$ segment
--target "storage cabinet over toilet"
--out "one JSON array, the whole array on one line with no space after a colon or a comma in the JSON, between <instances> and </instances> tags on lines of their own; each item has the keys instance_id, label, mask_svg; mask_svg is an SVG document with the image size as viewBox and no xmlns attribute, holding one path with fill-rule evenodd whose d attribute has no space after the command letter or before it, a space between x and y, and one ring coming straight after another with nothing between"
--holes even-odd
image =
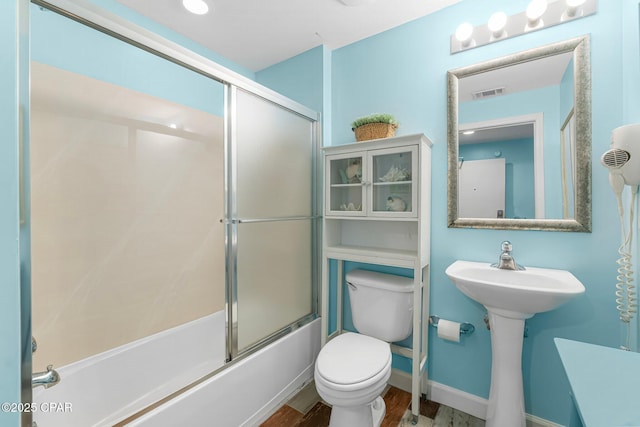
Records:
<instances>
[{"instance_id":1,"label":"storage cabinet over toilet","mask_svg":"<svg viewBox=\"0 0 640 427\"><path fill-rule=\"evenodd\" d=\"M414 278L413 333L412 348L392 344L392 352L412 359L412 407L416 416L426 368L428 319L430 238L431 142L422 133L329 147L324 147L324 193L322 301L322 344L342 332L342 281L344 260L412 269ZM336 330L329 334L329 260L337 260L337 287Z\"/></svg>"},{"instance_id":2,"label":"storage cabinet over toilet","mask_svg":"<svg viewBox=\"0 0 640 427\"><path fill-rule=\"evenodd\" d=\"M417 186L412 179L417 177L417 146L402 146L393 148L381 148L343 154L326 155L325 168L326 174L327 201L325 213L328 216L417 217Z\"/></svg>"}]
</instances>

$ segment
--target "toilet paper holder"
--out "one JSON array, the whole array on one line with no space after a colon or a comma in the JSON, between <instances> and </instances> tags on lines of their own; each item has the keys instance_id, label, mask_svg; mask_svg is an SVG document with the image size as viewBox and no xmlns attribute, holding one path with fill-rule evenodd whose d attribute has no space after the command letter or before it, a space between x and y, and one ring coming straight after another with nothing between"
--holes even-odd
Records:
<instances>
[{"instance_id":1,"label":"toilet paper holder","mask_svg":"<svg viewBox=\"0 0 640 427\"><path fill-rule=\"evenodd\" d=\"M473 324L466 322L460 324L460 334L463 335L471 335L475 330L475 328ZM429 317L429 323L433 326L437 328L440 317L436 315L432 315L430 316Z\"/></svg>"}]
</instances>

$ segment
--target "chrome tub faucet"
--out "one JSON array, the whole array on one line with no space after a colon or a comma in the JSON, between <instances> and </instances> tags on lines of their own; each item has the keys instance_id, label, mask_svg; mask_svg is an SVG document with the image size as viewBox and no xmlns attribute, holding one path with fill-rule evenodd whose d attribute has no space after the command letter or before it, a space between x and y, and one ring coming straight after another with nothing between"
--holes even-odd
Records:
<instances>
[{"instance_id":1,"label":"chrome tub faucet","mask_svg":"<svg viewBox=\"0 0 640 427\"><path fill-rule=\"evenodd\" d=\"M502 241L501 248L502 252L497 263L491 264L491 266L499 269L512 270L517 270L521 271L526 268L516 263L515 260L511 254L512 248L512 244L508 241Z\"/></svg>"},{"instance_id":2,"label":"chrome tub faucet","mask_svg":"<svg viewBox=\"0 0 640 427\"><path fill-rule=\"evenodd\" d=\"M40 386L44 386L46 389L53 386L60 382L60 377L57 371L53 369L53 365L47 365L47 371L32 374L32 388Z\"/></svg>"}]
</instances>

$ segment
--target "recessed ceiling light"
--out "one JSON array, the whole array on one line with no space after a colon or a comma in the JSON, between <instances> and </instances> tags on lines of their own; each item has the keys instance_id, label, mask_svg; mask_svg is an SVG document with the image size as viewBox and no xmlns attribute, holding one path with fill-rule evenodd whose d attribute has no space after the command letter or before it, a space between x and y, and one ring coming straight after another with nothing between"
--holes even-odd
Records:
<instances>
[{"instance_id":1,"label":"recessed ceiling light","mask_svg":"<svg viewBox=\"0 0 640 427\"><path fill-rule=\"evenodd\" d=\"M475 133L475 131L473 130L469 130L461 132L465 135L471 135Z\"/></svg>"},{"instance_id":2,"label":"recessed ceiling light","mask_svg":"<svg viewBox=\"0 0 640 427\"><path fill-rule=\"evenodd\" d=\"M182 2L184 7L190 12L199 15L205 14L209 11L209 7L205 1L201 0L183 0Z\"/></svg>"}]
</instances>

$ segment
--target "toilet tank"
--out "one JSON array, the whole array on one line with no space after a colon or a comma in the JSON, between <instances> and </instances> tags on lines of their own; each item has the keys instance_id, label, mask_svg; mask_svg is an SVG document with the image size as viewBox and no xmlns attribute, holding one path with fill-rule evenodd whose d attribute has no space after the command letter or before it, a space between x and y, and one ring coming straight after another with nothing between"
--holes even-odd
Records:
<instances>
[{"instance_id":1,"label":"toilet tank","mask_svg":"<svg viewBox=\"0 0 640 427\"><path fill-rule=\"evenodd\" d=\"M397 342L406 338L412 333L413 305L413 279L400 276L357 269L346 273L346 281L348 286L353 323L358 332L388 342Z\"/></svg>"}]
</instances>

